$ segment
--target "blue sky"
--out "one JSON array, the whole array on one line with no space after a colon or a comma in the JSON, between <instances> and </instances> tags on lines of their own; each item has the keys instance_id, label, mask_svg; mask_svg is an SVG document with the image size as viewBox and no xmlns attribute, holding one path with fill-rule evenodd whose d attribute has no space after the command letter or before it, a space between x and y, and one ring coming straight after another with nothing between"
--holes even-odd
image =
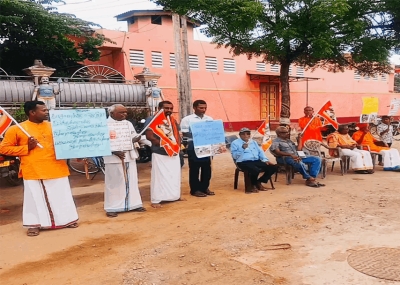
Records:
<instances>
[{"instance_id":1,"label":"blue sky","mask_svg":"<svg viewBox=\"0 0 400 285\"><path fill-rule=\"evenodd\" d=\"M66 5L58 5L59 12L69 13L73 14L82 19L100 24L103 28L116 30L127 31L127 22L118 22L114 17L119 14L132 10L145 9L161 9L161 7L147 0L65 0ZM400 55L396 55L391 58L391 61L395 64L400 65ZM207 38L199 33L194 33L195 37L204 40L208 40ZM183 0L187 2L191 0Z\"/></svg>"}]
</instances>

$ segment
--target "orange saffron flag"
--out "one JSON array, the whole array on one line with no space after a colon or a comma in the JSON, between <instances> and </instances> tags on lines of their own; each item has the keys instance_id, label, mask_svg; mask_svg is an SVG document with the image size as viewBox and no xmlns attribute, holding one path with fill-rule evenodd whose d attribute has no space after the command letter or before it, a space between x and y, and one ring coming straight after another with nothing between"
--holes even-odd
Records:
<instances>
[{"instance_id":1,"label":"orange saffron flag","mask_svg":"<svg viewBox=\"0 0 400 285\"><path fill-rule=\"evenodd\" d=\"M174 128L171 124L170 120L165 116L164 110L161 109L155 116L152 120L148 126L148 128L152 130L154 134L160 138L160 146L164 148L169 157L179 154L180 150L180 144L179 139L175 138L174 133Z\"/></svg>"},{"instance_id":2,"label":"orange saffron flag","mask_svg":"<svg viewBox=\"0 0 400 285\"><path fill-rule=\"evenodd\" d=\"M264 152L269 149L272 144L272 142L269 124L269 119L266 119L257 130L257 132L263 136L261 147L262 148Z\"/></svg>"},{"instance_id":3,"label":"orange saffron flag","mask_svg":"<svg viewBox=\"0 0 400 285\"><path fill-rule=\"evenodd\" d=\"M10 117L7 114L3 113L0 109L0 135L2 135L8 128L11 125L12 121Z\"/></svg>"},{"instance_id":4,"label":"orange saffron flag","mask_svg":"<svg viewBox=\"0 0 400 285\"><path fill-rule=\"evenodd\" d=\"M336 117L333 109L332 104L329 100L320 110L318 113L318 115L324 119L324 125L326 125L330 124L336 129L338 129L338 122L336 121Z\"/></svg>"}]
</instances>

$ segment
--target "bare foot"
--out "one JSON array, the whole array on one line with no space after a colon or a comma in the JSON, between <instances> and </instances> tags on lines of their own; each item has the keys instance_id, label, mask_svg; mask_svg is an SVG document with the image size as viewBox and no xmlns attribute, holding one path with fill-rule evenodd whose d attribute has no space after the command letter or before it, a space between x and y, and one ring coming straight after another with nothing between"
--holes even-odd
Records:
<instances>
[{"instance_id":1,"label":"bare foot","mask_svg":"<svg viewBox=\"0 0 400 285\"><path fill-rule=\"evenodd\" d=\"M154 208L162 208L162 205L158 203L156 204L152 203L151 206Z\"/></svg>"},{"instance_id":2,"label":"bare foot","mask_svg":"<svg viewBox=\"0 0 400 285\"><path fill-rule=\"evenodd\" d=\"M176 201L187 201L187 199L185 198L180 198Z\"/></svg>"}]
</instances>

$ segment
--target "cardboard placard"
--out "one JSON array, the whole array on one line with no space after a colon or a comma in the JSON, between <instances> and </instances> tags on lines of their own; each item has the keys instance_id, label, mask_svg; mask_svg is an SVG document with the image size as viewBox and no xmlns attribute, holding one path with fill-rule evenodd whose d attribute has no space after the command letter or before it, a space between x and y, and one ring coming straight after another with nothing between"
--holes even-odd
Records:
<instances>
[{"instance_id":1,"label":"cardboard placard","mask_svg":"<svg viewBox=\"0 0 400 285\"><path fill-rule=\"evenodd\" d=\"M57 159L79 158L103 156L111 155L109 132L106 117L106 113L104 109L72 109L68 110L50 110L50 120L52 124L52 128L55 150Z\"/></svg>"}]
</instances>

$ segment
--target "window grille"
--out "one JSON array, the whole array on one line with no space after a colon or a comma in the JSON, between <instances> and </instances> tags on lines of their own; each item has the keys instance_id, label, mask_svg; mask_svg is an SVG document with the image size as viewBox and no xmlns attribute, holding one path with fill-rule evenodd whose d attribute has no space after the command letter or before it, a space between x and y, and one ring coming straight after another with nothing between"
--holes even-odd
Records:
<instances>
[{"instance_id":1,"label":"window grille","mask_svg":"<svg viewBox=\"0 0 400 285\"><path fill-rule=\"evenodd\" d=\"M151 53L152 57L152 67L158 68L162 68L163 66L163 60L162 53L160 52L154 52L154 51Z\"/></svg>"},{"instance_id":2,"label":"window grille","mask_svg":"<svg viewBox=\"0 0 400 285\"><path fill-rule=\"evenodd\" d=\"M218 65L217 58L213 57L206 57L206 71L215 72L219 71L218 70Z\"/></svg>"},{"instance_id":3,"label":"window grille","mask_svg":"<svg viewBox=\"0 0 400 285\"><path fill-rule=\"evenodd\" d=\"M236 63L234 59L224 59L223 62L223 66L224 72L231 73L235 73L236 71Z\"/></svg>"},{"instance_id":4,"label":"window grille","mask_svg":"<svg viewBox=\"0 0 400 285\"><path fill-rule=\"evenodd\" d=\"M144 56L144 51L142 50L130 50L130 65L139 66L144 66L145 59Z\"/></svg>"}]
</instances>

